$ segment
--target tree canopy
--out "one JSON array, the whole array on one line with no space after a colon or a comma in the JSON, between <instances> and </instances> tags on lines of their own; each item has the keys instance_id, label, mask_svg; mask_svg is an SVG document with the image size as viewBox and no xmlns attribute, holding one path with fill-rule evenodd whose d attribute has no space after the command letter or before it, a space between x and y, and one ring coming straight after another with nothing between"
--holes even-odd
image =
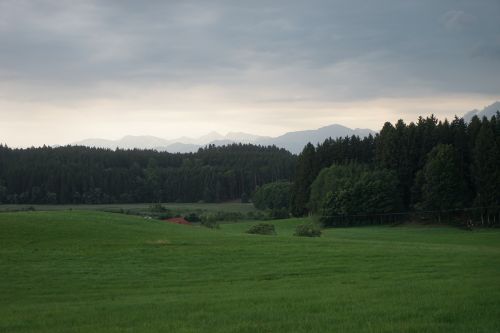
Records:
<instances>
[{"instance_id":1,"label":"tree canopy","mask_svg":"<svg viewBox=\"0 0 500 333\"><path fill-rule=\"evenodd\" d=\"M459 208L484 206L489 208L486 214L497 214L500 201L500 114L498 113L490 119L474 117L468 124L461 118L455 117L450 123L448 120L440 121L432 115L407 124L401 120L393 124L387 122L376 136L362 139L355 137L328 139L316 146L308 145L297 159L294 184L292 188L292 213L297 216L317 211L324 203L328 191L323 190L344 181L351 182L349 186L354 186L349 177L345 178L342 172L348 173L364 167L350 165L348 169L337 169L322 173L326 168L336 165L363 164L373 170L385 170L376 177L384 177L387 170L396 177L397 192L401 197L401 210ZM358 212L365 211L362 201L354 205ZM345 196L353 194L354 188L349 187L349 191L343 194L342 200L346 200ZM363 189L367 190L371 185L367 183ZM341 197L335 197L335 202L340 202ZM332 195L342 195L333 190ZM356 197L352 197L352 202L356 202ZM340 177L333 181L332 177ZM314 181L314 188L310 189Z\"/></svg>"},{"instance_id":2,"label":"tree canopy","mask_svg":"<svg viewBox=\"0 0 500 333\"><path fill-rule=\"evenodd\" d=\"M238 199L244 194L252 192L260 185L279 180L292 180L294 170L295 156L283 149L243 144L235 144L221 147L211 146L201 149L197 153L175 154L150 150L113 150L72 146L53 148L49 147L22 149L13 149L0 145L0 201L6 203L59 203L63 204L74 203L96 204L100 203L159 202L195 202L199 201L214 202Z\"/></svg>"},{"instance_id":3,"label":"tree canopy","mask_svg":"<svg viewBox=\"0 0 500 333\"><path fill-rule=\"evenodd\" d=\"M398 192L398 181L394 172L387 169L373 169L368 166L355 163L351 163L343 165L333 165L329 168L323 169L314 182L312 186L309 207L313 213L321 215L322 223L328 225L334 225L338 224L337 216L348 215L361 215L368 218L375 214L397 212L401 207L401 196Z\"/></svg>"}]
</instances>

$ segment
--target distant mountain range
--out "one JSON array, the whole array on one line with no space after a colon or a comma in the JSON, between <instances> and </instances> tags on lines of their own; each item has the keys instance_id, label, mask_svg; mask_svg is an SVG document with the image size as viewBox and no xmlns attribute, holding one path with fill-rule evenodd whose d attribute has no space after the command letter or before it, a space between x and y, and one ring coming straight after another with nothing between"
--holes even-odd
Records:
<instances>
[{"instance_id":1,"label":"distant mountain range","mask_svg":"<svg viewBox=\"0 0 500 333\"><path fill-rule=\"evenodd\" d=\"M483 117L487 117L488 119L495 115L497 111L500 111L500 102L496 102L480 110L475 109L466 113L463 117L466 122L470 122L470 121L476 114L480 119Z\"/></svg>"},{"instance_id":2,"label":"distant mountain range","mask_svg":"<svg viewBox=\"0 0 500 333\"><path fill-rule=\"evenodd\" d=\"M92 147L97 147L113 149L119 148L124 149L152 149L174 153L184 153L195 152L200 148L210 144L218 146L226 145L234 143L249 143L266 146L271 145L286 149L295 154L300 153L305 145L310 142L314 144L322 142L329 137L334 138L356 135L364 138L370 134L374 135L376 132L369 129L352 129L338 124L334 124L313 130L306 130L286 133L280 136L274 137L262 136L241 132L231 132L225 135L216 132L212 132L197 138L185 137L169 140L152 136L126 136L118 140L94 139L88 139L72 143L71 145L80 145ZM470 121L475 114L481 118L485 116L489 118L495 114L500 108L500 103L498 101L480 110L473 110L466 113L463 117L466 122Z\"/></svg>"},{"instance_id":3,"label":"distant mountain range","mask_svg":"<svg viewBox=\"0 0 500 333\"><path fill-rule=\"evenodd\" d=\"M309 130L293 132L289 132L277 137L260 136L252 134L240 132L231 132L226 135L222 135L216 132L211 132L206 135L196 138L185 137L169 140L151 136L126 136L118 140L96 139L87 139L70 144L76 145L114 149L118 148L125 149L154 149L160 151L167 151L173 153L182 153L195 152L201 147L211 144L218 146L226 145L234 143L249 143L266 146L271 145L286 149L295 154L300 153L304 146L310 142L314 144L322 142L329 137L334 138L356 135L362 137L368 136L370 134L374 135L376 132L369 129L351 129L341 125L336 124L313 130Z\"/></svg>"}]
</instances>

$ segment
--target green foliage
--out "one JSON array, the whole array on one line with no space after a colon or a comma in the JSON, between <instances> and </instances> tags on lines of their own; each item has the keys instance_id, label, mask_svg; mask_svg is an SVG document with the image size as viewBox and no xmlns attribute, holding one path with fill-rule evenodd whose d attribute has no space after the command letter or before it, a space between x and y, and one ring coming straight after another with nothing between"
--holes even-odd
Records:
<instances>
[{"instance_id":1,"label":"green foliage","mask_svg":"<svg viewBox=\"0 0 500 333\"><path fill-rule=\"evenodd\" d=\"M345 196L348 194L342 194L341 192L351 189L356 181L359 179L362 173L367 171L368 167L365 165L355 163L351 163L347 165L332 165L331 167L323 169L313 183L311 189L310 201L309 201L308 205L311 211L316 214L324 207L327 200L327 194L330 192L338 196Z\"/></svg>"},{"instance_id":2,"label":"green foliage","mask_svg":"<svg viewBox=\"0 0 500 333\"><path fill-rule=\"evenodd\" d=\"M366 166L355 163L351 163L346 165L334 165L323 170L312 185L310 206L313 213L320 216L321 222L325 225L343 225L350 222L344 218L340 224L337 216L352 215L365 215L367 219L376 214L388 213L397 211L401 206L401 199L398 190L398 181L396 175L391 171L383 169L377 169L373 170Z\"/></svg>"},{"instance_id":3,"label":"green foliage","mask_svg":"<svg viewBox=\"0 0 500 333\"><path fill-rule=\"evenodd\" d=\"M251 226L251 227L245 232L250 234L269 235L276 235L275 227L273 224L267 223L259 223Z\"/></svg>"},{"instance_id":4,"label":"green foliage","mask_svg":"<svg viewBox=\"0 0 500 333\"><path fill-rule=\"evenodd\" d=\"M442 144L435 147L429 154L425 165L422 171L423 183L421 192L422 194L422 200L421 204L422 208L430 210L445 210L462 207L465 199L463 194L465 185L463 178L461 178L458 162L456 159L456 153L452 145L444 145Z\"/></svg>"},{"instance_id":5,"label":"green foliage","mask_svg":"<svg viewBox=\"0 0 500 333\"><path fill-rule=\"evenodd\" d=\"M192 212L184 216L184 219L188 221L193 223L200 222L201 220L200 216L197 214Z\"/></svg>"},{"instance_id":6,"label":"green foliage","mask_svg":"<svg viewBox=\"0 0 500 333\"><path fill-rule=\"evenodd\" d=\"M169 210L167 210L161 213L151 214L152 215L161 220L163 220L175 217L175 214ZM130 210L128 210L129 215L130 214ZM137 214L140 215L145 215L143 214Z\"/></svg>"},{"instance_id":7,"label":"green foliage","mask_svg":"<svg viewBox=\"0 0 500 333\"><path fill-rule=\"evenodd\" d=\"M270 183L257 188L253 195L252 200L255 207L259 209L268 211L269 218L274 219L284 219L290 217L290 207L292 183L282 181L278 182Z\"/></svg>"},{"instance_id":8,"label":"green foliage","mask_svg":"<svg viewBox=\"0 0 500 333\"><path fill-rule=\"evenodd\" d=\"M290 206L290 199L291 189L292 183L283 181L269 183L257 188L252 197L252 200L255 207L262 210L268 209L275 210L279 210L283 209L288 210Z\"/></svg>"},{"instance_id":9,"label":"green foliage","mask_svg":"<svg viewBox=\"0 0 500 333\"><path fill-rule=\"evenodd\" d=\"M228 211L211 211L202 213L199 217L202 225L209 228L213 228L218 229L219 227L219 222L230 222L228 221L234 222L242 219L244 215L240 212Z\"/></svg>"},{"instance_id":10,"label":"green foliage","mask_svg":"<svg viewBox=\"0 0 500 333\"><path fill-rule=\"evenodd\" d=\"M495 137L494 126L484 119L475 141L473 169L474 173L474 183L476 190L475 205L481 207L491 206L500 204L500 141L496 142ZM499 120L495 120L495 124Z\"/></svg>"},{"instance_id":11,"label":"green foliage","mask_svg":"<svg viewBox=\"0 0 500 333\"><path fill-rule=\"evenodd\" d=\"M321 170L334 164L344 164L350 162L369 163L373 163L374 138L370 135L362 139L356 136L339 138L334 139L330 138L326 140L315 148L311 143L307 145L297 159L295 179L292 189L291 209L293 216L303 216L309 212L310 208L308 205L310 197L311 185Z\"/></svg>"},{"instance_id":12,"label":"green foliage","mask_svg":"<svg viewBox=\"0 0 500 333\"><path fill-rule=\"evenodd\" d=\"M307 146L297 160L297 171L292 193L292 211L297 215L324 210L329 214L349 214L375 210L381 212L389 210L383 201L393 202L391 198L377 198L376 191L371 194L377 204L373 210L374 202L366 203L357 192L363 192L363 188L394 187L392 175L387 186L377 183L374 175L369 179L360 179L359 188L355 188L354 183L342 175L334 175L336 179L328 179L327 175L321 175L322 170L333 165L343 165L355 162L366 165L371 169L389 170L396 178L396 187L394 192L401 198L397 204L402 210L409 210L413 208L438 209L446 209L441 207L461 208L474 206L489 206L488 211L484 214L488 225L498 223L496 206L500 204L500 174L498 166L500 162L500 112L490 119L474 117L467 125L463 119L455 117L451 122L438 120L432 115L426 118L420 117L416 123L405 124L401 119L396 124L386 123L374 139L369 137L362 140L356 137L348 138L329 139L315 147ZM430 175L435 168L427 165L431 151L440 145L451 145L454 157L448 156L453 171L443 169L443 173L457 180L454 186L447 186L452 193L448 193L442 197L448 204L439 204L440 200L430 199L431 187L437 189L439 178L432 186L424 174ZM346 191L333 191L326 201L329 187L346 187ZM318 178L322 178L326 189L318 190ZM311 184L309 175L317 175L315 189ZM304 197L308 197L308 203L304 204ZM387 180L385 173L379 177ZM427 188L424 194L424 184Z\"/></svg>"},{"instance_id":13,"label":"green foliage","mask_svg":"<svg viewBox=\"0 0 500 333\"><path fill-rule=\"evenodd\" d=\"M257 186L279 179L291 180L293 176L295 157L285 150L274 147L264 147L247 144L234 144L221 147L210 146L189 154L173 154L148 150L115 150L71 146L54 148L48 147L22 149L0 148L0 173L2 202L13 204L103 204L149 202L197 202L201 200L208 202L221 202L235 200L241 198L243 193L252 193Z\"/></svg>"},{"instance_id":14,"label":"green foliage","mask_svg":"<svg viewBox=\"0 0 500 333\"><path fill-rule=\"evenodd\" d=\"M205 227L212 229L219 229L220 227L218 220L216 215L212 213L210 213L203 215L201 218L201 225L203 225Z\"/></svg>"},{"instance_id":15,"label":"green foliage","mask_svg":"<svg viewBox=\"0 0 500 333\"><path fill-rule=\"evenodd\" d=\"M333 190L327 201L328 189L312 193L312 184L323 169L336 165L354 163L367 165L370 170L378 169L391 170L397 181L396 193L401 197L401 210L429 207L452 207L458 209L475 206L487 207L484 213L485 225L499 224L496 206L500 205L500 113L490 119L474 117L468 124L461 119L439 121L433 115L408 124L400 120L394 124L386 123L375 137L360 138L355 136L329 139L318 145L308 144L297 158L283 149L238 144L222 147L208 146L193 154L172 154L146 150L111 150L81 147L73 147L13 149L0 145L0 203L7 204L83 204L87 205L144 202L174 202L183 203L200 201L218 203L241 199L246 202L245 195L277 179L292 180L289 211L297 217L324 209L341 214L349 212L388 211L392 201L390 197L382 198L375 189L370 195L374 202L359 200L366 188L377 189L385 186L376 182L375 175L360 177L353 183L344 191ZM453 146L453 172L444 172L461 181L453 189L454 193L445 195L446 205L437 204L431 197L438 187L438 178L430 177L437 169L428 165L429 153L440 144ZM281 204L263 204L271 218L283 217ZM387 187L393 187L392 178L384 174L376 176L389 181ZM262 206L257 194L256 205ZM457 197L452 206L450 197Z\"/></svg>"},{"instance_id":16,"label":"green foliage","mask_svg":"<svg viewBox=\"0 0 500 333\"><path fill-rule=\"evenodd\" d=\"M173 218L171 217L176 217L176 214L166 207L160 203L153 203L155 204L150 204L148 210L140 210L142 209L134 210L129 210L129 214L144 216L147 216L163 220L166 219Z\"/></svg>"},{"instance_id":17,"label":"green foliage","mask_svg":"<svg viewBox=\"0 0 500 333\"><path fill-rule=\"evenodd\" d=\"M57 194L53 192L47 192L46 195L46 203L49 204L57 204Z\"/></svg>"},{"instance_id":18,"label":"green foliage","mask_svg":"<svg viewBox=\"0 0 500 333\"><path fill-rule=\"evenodd\" d=\"M321 233L321 229L317 224L313 223L308 223L304 224L301 224L296 227L294 235L296 236L309 237L320 237L322 232Z\"/></svg>"},{"instance_id":19,"label":"green foliage","mask_svg":"<svg viewBox=\"0 0 500 333\"><path fill-rule=\"evenodd\" d=\"M411 189L413 182L413 176L418 168L419 159L417 135L417 131L418 127L414 124L407 125L400 119L395 126L389 123L385 123L382 129L377 137L375 146L376 152L375 160L377 167L394 171L398 180L399 193L405 206L409 205L411 201ZM427 126L427 123L434 124L434 120L432 117L421 124Z\"/></svg>"},{"instance_id":20,"label":"green foliage","mask_svg":"<svg viewBox=\"0 0 500 333\"><path fill-rule=\"evenodd\" d=\"M298 157L294 183L292 188L291 199L292 214L295 216L304 216L307 212L307 203L309 199L310 187L315 178L318 171L318 165L315 157L316 151L314 146L310 143L304 147L302 152Z\"/></svg>"},{"instance_id":21,"label":"green foliage","mask_svg":"<svg viewBox=\"0 0 500 333\"><path fill-rule=\"evenodd\" d=\"M382 168L391 169L397 169L398 163L400 157L399 155L401 148L399 144L399 139L398 134L396 129L390 122L386 122L383 126L377 138L376 155L376 159L379 164Z\"/></svg>"},{"instance_id":22,"label":"green foliage","mask_svg":"<svg viewBox=\"0 0 500 333\"><path fill-rule=\"evenodd\" d=\"M284 207L282 208L276 208L271 210L269 215L271 219L286 219L290 217L290 213L288 209Z\"/></svg>"},{"instance_id":23,"label":"green foliage","mask_svg":"<svg viewBox=\"0 0 500 333\"><path fill-rule=\"evenodd\" d=\"M7 199L7 188L4 186L2 181L0 181L0 204L5 203L5 202Z\"/></svg>"}]
</instances>

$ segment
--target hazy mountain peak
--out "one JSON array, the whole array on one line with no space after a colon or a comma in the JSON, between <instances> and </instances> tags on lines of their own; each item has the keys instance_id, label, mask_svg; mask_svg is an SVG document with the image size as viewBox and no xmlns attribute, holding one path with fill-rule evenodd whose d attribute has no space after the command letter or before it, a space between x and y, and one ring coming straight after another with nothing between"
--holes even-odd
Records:
<instances>
[{"instance_id":1,"label":"hazy mountain peak","mask_svg":"<svg viewBox=\"0 0 500 333\"><path fill-rule=\"evenodd\" d=\"M243 132L230 132L226 134L225 139L244 143L252 143L259 139L265 138L264 137L257 135L252 134Z\"/></svg>"},{"instance_id":2,"label":"hazy mountain peak","mask_svg":"<svg viewBox=\"0 0 500 333\"><path fill-rule=\"evenodd\" d=\"M494 115L495 115L497 111L500 111L500 101L497 101L487 106L480 110L475 109L466 113L463 118L467 122L469 122L475 115L479 117L480 118L485 117L490 118Z\"/></svg>"},{"instance_id":3,"label":"hazy mountain peak","mask_svg":"<svg viewBox=\"0 0 500 333\"><path fill-rule=\"evenodd\" d=\"M212 131L207 134L199 137L198 139L221 139L225 137L219 133L215 131Z\"/></svg>"},{"instance_id":4,"label":"hazy mountain peak","mask_svg":"<svg viewBox=\"0 0 500 333\"><path fill-rule=\"evenodd\" d=\"M147 135L142 136L128 135L118 140L94 139L86 139L72 144L77 145L81 145L108 148L113 149L117 148L130 149L136 148L147 149L155 149L160 151L177 152L195 152L201 147L211 144L218 146L234 143L250 143L262 145L274 145L278 147L286 149L293 153L299 153L308 142L315 144L322 142L328 138L335 138L356 135L363 137L376 133L369 129L351 129L345 126L337 124L332 124L312 130L305 130L293 132L289 132L277 137L266 137L243 132L229 132L224 136L217 132L213 131L197 138L183 137L175 139L169 140Z\"/></svg>"},{"instance_id":5,"label":"hazy mountain peak","mask_svg":"<svg viewBox=\"0 0 500 333\"><path fill-rule=\"evenodd\" d=\"M370 134L375 134L376 132L368 129L367 131L354 130L342 125L336 124L332 124L313 130L306 130L291 132L289 132L275 138L260 140L255 141L257 144L268 145L275 145L278 147L284 148L293 153L300 153L305 145L310 142L315 145L322 142L328 138L335 138L356 135L363 137L367 136Z\"/></svg>"}]
</instances>

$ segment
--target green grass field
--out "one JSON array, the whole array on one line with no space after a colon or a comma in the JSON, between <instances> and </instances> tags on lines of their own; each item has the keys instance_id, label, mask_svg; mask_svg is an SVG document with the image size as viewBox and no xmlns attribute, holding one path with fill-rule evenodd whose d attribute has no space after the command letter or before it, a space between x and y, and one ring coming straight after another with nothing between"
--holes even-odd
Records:
<instances>
[{"instance_id":1,"label":"green grass field","mask_svg":"<svg viewBox=\"0 0 500 333\"><path fill-rule=\"evenodd\" d=\"M81 210L101 211L126 210L147 210L151 204L147 203L138 203L136 204L103 204L57 205L26 205L4 204L0 205L0 212L17 211L22 211L32 208L38 211ZM176 212L183 213L195 211L199 210L204 211L211 211L234 212L247 213L256 211L252 203L228 202L226 203L161 203L164 207Z\"/></svg>"},{"instance_id":2,"label":"green grass field","mask_svg":"<svg viewBox=\"0 0 500 333\"><path fill-rule=\"evenodd\" d=\"M0 213L0 332L337 332L500 332L500 230L480 230L471 232L445 227L363 227L325 230L322 238L300 238L292 236L294 226L304 221L297 219L275 221L278 236L249 235L244 233L251 223L222 224L219 231L196 226L183 226L126 215L89 211Z\"/></svg>"}]
</instances>

